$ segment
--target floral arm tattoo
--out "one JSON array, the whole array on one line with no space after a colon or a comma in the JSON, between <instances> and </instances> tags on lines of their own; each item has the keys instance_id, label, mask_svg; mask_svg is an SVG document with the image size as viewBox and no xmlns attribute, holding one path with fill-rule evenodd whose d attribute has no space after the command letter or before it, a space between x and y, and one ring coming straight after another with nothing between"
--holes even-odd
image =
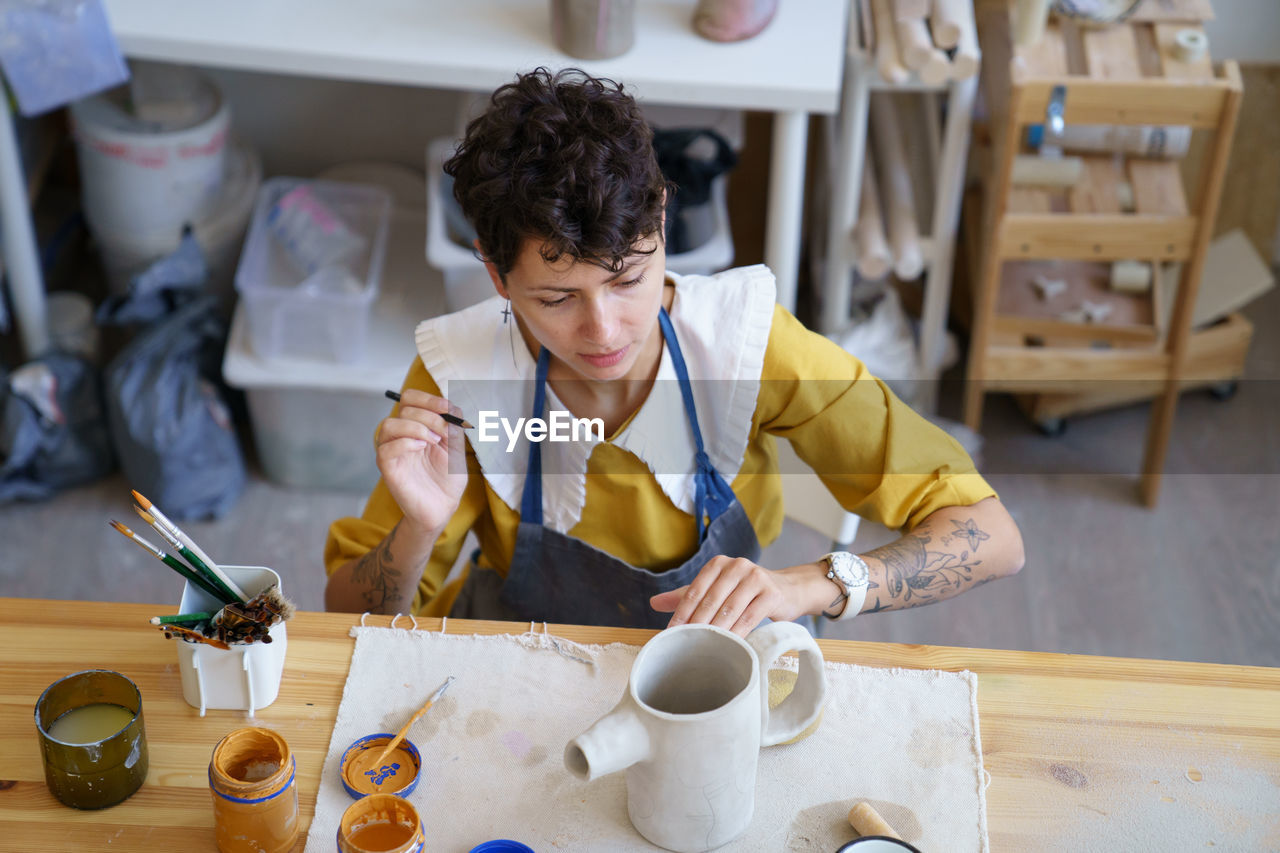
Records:
<instances>
[{"instance_id":1,"label":"floral arm tattoo","mask_svg":"<svg viewBox=\"0 0 1280 853\"><path fill-rule=\"evenodd\" d=\"M398 524L379 546L367 553L357 562L352 571L352 580L357 584L368 588L362 594L370 612L387 612L391 606L401 607L402 595L399 589L399 580L402 572L394 566L392 547L398 528Z\"/></svg>"},{"instance_id":2,"label":"floral arm tattoo","mask_svg":"<svg viewBox=\"0 0 1280 853\"><path fill-rule=\"evenodd\" d=\"M874 596L874 604L866 608L866 612L917 607L952 597L994 579L995 575L982 570L983 561L978 553L983 543L991 537L971 518L962 522L955 519L926 520L910 533L897 540L863 555L869 563L879 562L884 568L882 585L876 581L877 573L873 571L867 596ZM937 528L949 525L951 529L939 533Z\"/></svg>"}]
</instances>

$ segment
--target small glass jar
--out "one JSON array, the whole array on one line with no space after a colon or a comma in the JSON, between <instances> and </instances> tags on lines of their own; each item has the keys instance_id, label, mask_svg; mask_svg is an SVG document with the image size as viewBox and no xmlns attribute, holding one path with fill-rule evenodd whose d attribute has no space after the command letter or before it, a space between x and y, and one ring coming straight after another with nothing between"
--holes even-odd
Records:
<instances>
[{"instance_id":1,"label":"small glass jar","mask_svg":"<svg viewBox=\"0 0 1280 853\"><path fill-rule=\"evenodd\" d=\"M108 670L87 670L63 677L45 689L35 705L35 720L41 747L47 786L53 795L64 804L83 809L97 809L117 804L132 795L145 781L149 765L140 691L132 681L120 673Z\"/></svg>"},{"instance_id":2,"label":"small glass jar","mask_svg":"<svg viewBox=\"0 0 1280 853\"><path fill-rule=\"evenodd\" d=\"M296 762L286 741L275 731L257 727L246 727L229 732L214 748L209 768L209 779L214 808L216 843L220 853L283 853L292 847L298 833L298 800L296 784Z\"/></svg>"},{"instance_id":3,"label":"small glass jar","mask_svg":"<svg viewBox=\"0 0 1280 853\"><path fill-rule=\"evenodd\" d=\"M337 853L420 853L424 848L424 837L419 814L411 802L393 794L375 793L359 799L346 809L340 821L337 836Z\"/></svg>"}]
</instances>

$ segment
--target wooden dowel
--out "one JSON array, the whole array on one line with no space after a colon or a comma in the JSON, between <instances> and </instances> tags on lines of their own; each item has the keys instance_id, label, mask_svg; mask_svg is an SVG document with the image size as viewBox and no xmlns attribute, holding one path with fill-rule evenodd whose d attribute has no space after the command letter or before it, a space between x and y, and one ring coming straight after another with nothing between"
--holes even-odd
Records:
<instances>
[{"instance_id":1,"label":"wooden dowel","mask_svg":"<svg viewBox=\"0 0 1280 853\"><path fill-rule=\"evenodd\" d=\"M923 19L914 18L895 22L895 26L901 59L907 68L915 71L920 80L928 85L938 85L949 79L952 73L950 61L945 53L933 45L928 29Z\"/></svg>"},{"instance_id":2,"label":"wooden dowel","mask_svg":"<svg viewBox=\"0 0 1280 853\"><path fill-rule=\"evenodd\" d=\"M980 68L980 51L972 9L967 7L967 0L957 20L960 30L954 53L951 58L952 65L951 70L953 80L963 80L977 75Z\"/></svg>"},{"instance_id":3,"label":"wooden dowel","mask_svg":"<svg viewBox=\"0 0 1280 853\"><path fill-rule=\"evenodd\" d=\"M858 218L854 233L855 245L855 264L859 275L868 280L878 280L887 275L892 265L892 255L885 235L872 152L868 149L865 154Z\"/></svg>"},{"instance_id":4,"label":"wooden dowel","mask_svg":"<svg viewBox=\"0 0 1280 853\"><path fill-rule=\"evenodd\" d=\"M927 62L931 53L936 49L930 37L927 26L922 18L897 19L895 26L901 60L908 69L917 70Z\"/></svg>"},{"instance_id":5,"label":"wooden dowel","mask_svg":"<svg viewBox=\"0 0 1280 853\"><path fill-rule=\"evenodd\" d=\"M933 0L930 22L930 27L933 41L936 46L944 50L956 47L959 43L962 27L962 22L970 13L967 8L971 0Z\"/></svg>"},{"instance_id":6,"label":"wooden dowel","mask_svg":"<svg viewBox=\"0 0 1280 853\"><path fill-rule=\"evenodd\" d=\"M898 49L893 16L889 0L872 0L872 21L875 37L875 52L876 66L883 80L892 84L902 84L911 78L907 68L902 64Z\"/></svg>"},{"instance_id":7,"label":"wooden dowel","mask_svg":"<svg viewBox=\"0 0 1280 853\"><path fill-rule=\"evenodd\" d=\"M923 19L929 15L930 0L891 0L893 16L895 20L918 19Z\"/></svg>"},{"instance_id":8,"label":"wooden dowel","mask_svg":"<svg viewBox=\"0 0 1280 853\"><path fill-rule=\"evenodd\" d=\"M887 233L894 260L894 273L905 281L913 280L921 274L924 264L914 206L915 201L912 180L904 152L905 141L902 136L893 95L886 93L872 93L870 107L874 154L880 181L880 198L887 223Z\"/></svg>"},{"instance_id":9,"label":"wooden dowel","mask_svg":"<svg viewBox=\"0 0 1280 853\"><path fill-rule=\"evenodd\" d=\"M1054 158L1031 155L1016 155L1010 177L1013 185L1060 187L1071 187L1077 184L1083 172L1083 159L1079 157L1064 157Z\"/></svg>"},{"instance_id":10,"label":"wooden dowel","mask_svg":"<svg viewBox=\"0 0 1280 853\"><path fill-rule=\"evenodd\" d=\"M898 840L904 840L879 814L868 802L860 802L851 809L848 815L848 820L851 826L861 836L883 836Z\"/></svg>"}]
</instances>

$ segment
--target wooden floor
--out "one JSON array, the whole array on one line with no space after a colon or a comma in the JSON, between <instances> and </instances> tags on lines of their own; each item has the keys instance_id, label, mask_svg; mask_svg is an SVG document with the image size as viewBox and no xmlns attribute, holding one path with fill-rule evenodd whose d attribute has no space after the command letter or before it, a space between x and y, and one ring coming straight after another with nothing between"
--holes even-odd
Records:
<instances>
[{"instance_id":1,"label":"wooden floor","mask_svg":"<svg viewBox=\"0 0 1280 853\"><path fill-rule=\"evenodd\" d=\"M1136 502L1137 471L1146 419L1144 406L1073 418L1060 438L1041 436L1005 397L989 397L982 467L1023 530L1029 560L1021 574L948 602L912 611L865 616L847 625L826 627L827 635L861 639L1280 666L1280 339L1280 291L1273 291L1247 309L1259 332L1249 358L1250 378L1230 401L1220 402L1201 391L1185 395L1180 406L1159 509L1147 511ZM118 474L96 484L69 491L46 503L7 505L0 510L0 595L177 604L181 580L108 527L109 518L133 522L128 484ZM221 521L184 525L215 559L228 564L270 565L282 573L287 594L305 609L321 609L324 580L321 555L327 524L337 516L358 512L363 495L283 489L255 476L237 506ZM781 566L814 558L826 548L820 536L789 521L783 537L766 552L765 565ZM889 535L864 524L857 548L871 548Z\"/></svg>"}]
</instances>

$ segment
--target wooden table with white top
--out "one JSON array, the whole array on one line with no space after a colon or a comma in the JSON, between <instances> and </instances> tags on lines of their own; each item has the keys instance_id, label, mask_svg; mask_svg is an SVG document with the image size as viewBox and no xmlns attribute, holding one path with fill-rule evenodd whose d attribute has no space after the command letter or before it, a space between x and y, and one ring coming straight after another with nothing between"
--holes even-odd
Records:
<instances>
[{"instance_id":1,"label":"wooden table with white top","mask_svg":"<svg viewBox=\"0 0 1280 853\"><path fill-rule=\"evenodd\" d=\"M974 671L979 677L978 700L984 764L992 779L986 794L992 851L1135 850L1132 833L1152 821L1177 829L1180 812L1221 804L1221 835L1189 838L1175 849L1259 850L1280 842L1280 669L960 648L822 640L826 659L872 666ZM175 650L147 620L170 610L171 606L17 599L0 599L0 849L19 851L214 851L213 815L206 772L212 748L226 732L250 723L242 711L210 711L203 718L183 700ZM76 811L57 802L45 786L32 710L43 688L68 673L90 668L112 668L134 680L142 694L151 769L143 787L124 803L101 811ZM288 623L288 650L280 694L275 703L257 712L256 722L281 732L297 758L303 848L355 641L349 634L359 615L302 612ZM652 631L551 625L549 631L579 642L643 644ZM447 620L450 634L524 633L528 624ZM1266 841L1261 847L1232 844L1241 831ZM418 619L419 630L440 630L440 619ZM390 617L370 616L365 624L389 625Z\"/></svg>"},{"instance_id":2,"label":"wooden table with white top","mask_svg":"<svg viewBox=\"0 0 1280 853\"><path fill-rule=\"evenodd\" d=\"M780 3L774 19L757 37L728 45L701 38L691 27L694 4L686 0L637 0L634 47L620 57L600 61L576 60L555 47L550 29L550 0L270 0L222 0L202 3L167 0L105 0L108 17L121 49L128 57L251 71L486 93L539 64L555 68L574 66L621 81L643 100L660 104L774 112L773 138L764 257L777 276L779 302L794 311L799 261L808 122L809 114L834 114L838 108L844 65L847 0L808 0ZM5 238L14 258L12 283L19 327L35 327L45 322L39 268L15 262L35 255L27 229L14 228ZM0 156L0 185L17 176L16 158ZM13 193L4 206L26 226L25 203ZM24 328L24 341L30 349L46 339L42 329ZM3 174L7 162L14 176Z\"/></svg>"}]
</instances>

